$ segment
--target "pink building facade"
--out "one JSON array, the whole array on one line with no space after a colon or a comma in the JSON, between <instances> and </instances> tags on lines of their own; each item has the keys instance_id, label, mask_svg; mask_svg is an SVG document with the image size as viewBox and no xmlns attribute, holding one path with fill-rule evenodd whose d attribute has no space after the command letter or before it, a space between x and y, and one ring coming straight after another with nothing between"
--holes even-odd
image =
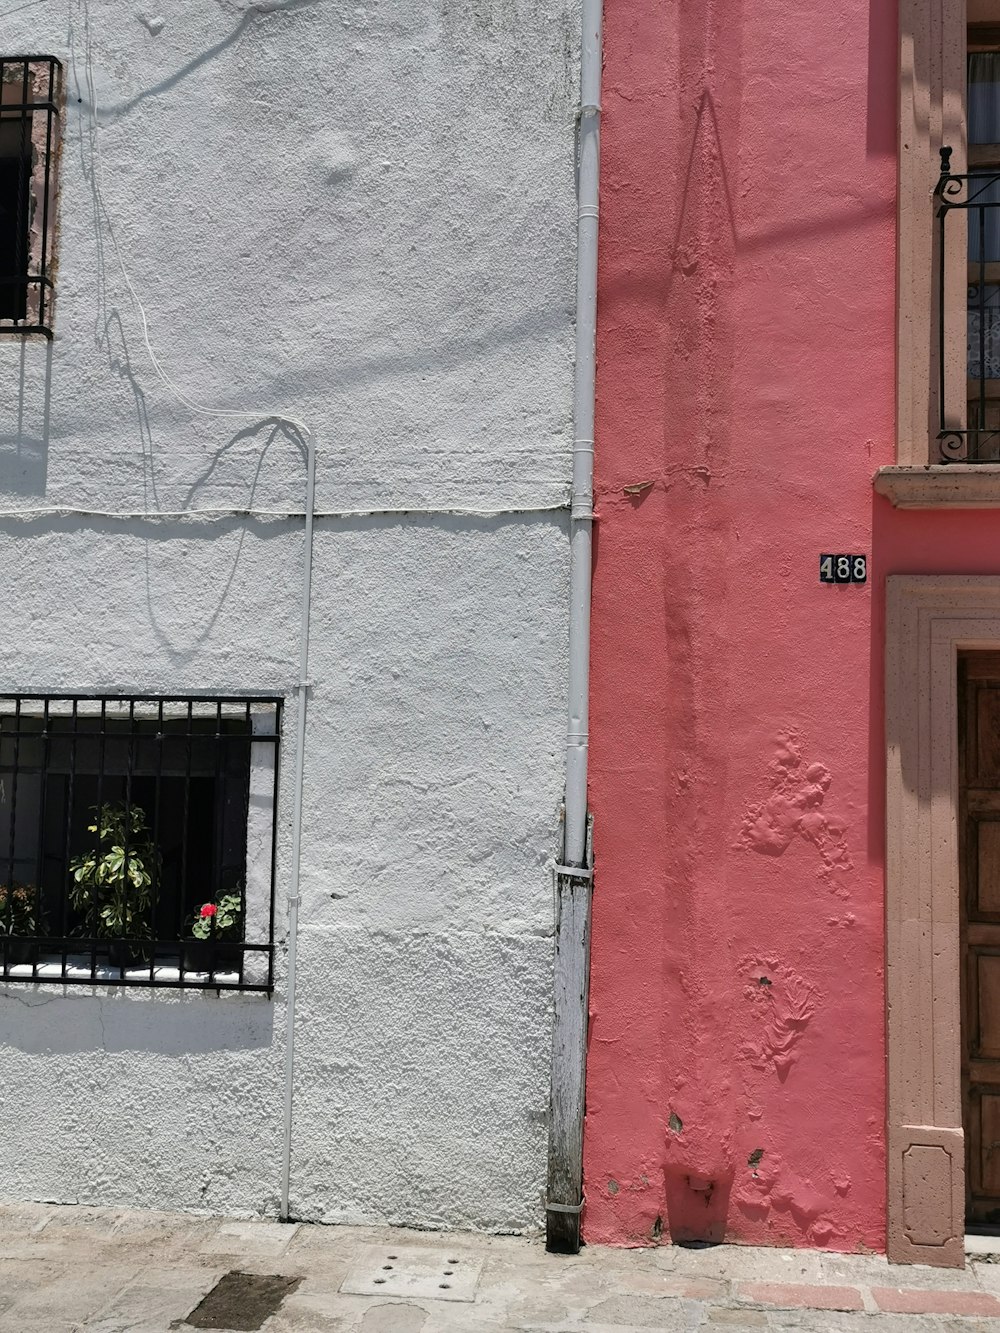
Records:
<instances>
[{"instance_id":1,"label":"pink building facade","mask_svg":"<svg viewBox=\"0 0 1000 1333\"><path fill-rule=\"evenodd\" d=\"M966 26L1000 21L945 0L856 0L837 6L731 0L605 4L591 762L595 862L585 1158L585 1239L627 1245L702 1239L885 1252L901 1260L959 1264L972 1174L985 1222L993 1183L967 1155L994 1123L988 1071L969 1076L966 997L991 1008L993 968L969 960L959 716L962 661L1000 646L1000 451L978 411L995 386L973 390L964 265L974 260L963 213L943 241L935 209L941 145L953 147L952 172L966 172L967 52L1000 36ZM822 583L821 555L865 556L867 582Z\"/></svg>"}]
</instances>

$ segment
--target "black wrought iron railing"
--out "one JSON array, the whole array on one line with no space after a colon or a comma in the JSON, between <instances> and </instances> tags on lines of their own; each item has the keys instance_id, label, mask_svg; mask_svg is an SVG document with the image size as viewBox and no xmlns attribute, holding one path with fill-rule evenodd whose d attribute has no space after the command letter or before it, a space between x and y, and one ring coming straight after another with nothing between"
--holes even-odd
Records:
<instances>
[{"instance_id":1,"label":"black wrought iron railing","mask_svg":"<svg viewBox=\"0 0 1000 1333\"><path fill-rule=\"evenodd\" d=\"M56 163L58 158L62 65L55 57L38 55L0 56L0 333L41 334L51 339L54 298L54 244L56 208Z\"/></svg>"},{"instance_id":2,"label":"black wrought iron railing","mask_svg":"<svg viewBox=\"0 0 1000 1333\"><path fill-rule=\"evenodd\" d=\"M0 978L6 981L269 990L273 988L274 879L281 699L26 694L0 696Z\"/></svg>"},{"instance_id":3,"label":"black wrought iron railing","mask_svg":"<svg viewBox=\"0 0 1000 1333\"><path fill-rule=\"evenodd\" d=\"M951 172L951 147L941 148L941 173L935 189L939 230L936 240L938 275L937 293L939 446L941 462L1000 463L1000 166L990 166L959 173ZM952 341L959 336L959 297L954 288L957 281L955 239L948 222L954 216L965 227L966 267L962 280L965 297L965 358L956 356ZM963 370L962 383L955 382Z\"/></svg>"}]
</instances>

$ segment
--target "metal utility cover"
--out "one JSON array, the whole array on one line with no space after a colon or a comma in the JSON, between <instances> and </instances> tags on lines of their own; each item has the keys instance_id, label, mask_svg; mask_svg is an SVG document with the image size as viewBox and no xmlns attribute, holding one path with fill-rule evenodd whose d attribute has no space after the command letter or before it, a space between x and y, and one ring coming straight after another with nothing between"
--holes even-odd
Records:
<instances>
[{"instance_id":1,"label":"metal utility cover","mask_svg":"<svg viewBox=\"0 0 1000 1333\"><path fill-rule=\"evenodd\" d=\"M463 1302L474 1302L483 1261L464 1257L456 1250L403 1246L364 1246L340 1287L341 1294L406 1297Z\"/></svg>"}]
</instances>

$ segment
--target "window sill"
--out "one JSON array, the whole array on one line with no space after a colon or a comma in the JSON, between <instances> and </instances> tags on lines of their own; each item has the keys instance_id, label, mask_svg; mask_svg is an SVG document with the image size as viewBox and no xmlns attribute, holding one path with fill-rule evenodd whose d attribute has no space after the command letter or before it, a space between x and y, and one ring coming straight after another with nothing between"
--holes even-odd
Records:
<instances>
[{"instance_id":1,"label":"window sill","mask_svg":"<svg viewBox=\"0 0 1000 1333\"><path fill-rule=\"evenodd\" d=\"M874 477L874 490L888 498L895 507L920 509L937 508L1000 508L1000 464L969 464L954 463L922 466L889 466L878 469Z\"/></svg>"},{"instance_id":2,"label":"window sill","mask_svg":"<svg viewBox=\"0 0 1000 1333\"><path fill-rule=\"evenodd\" d=\"M265 987L251 985L235 971L204 972L185 969L182 979L178 960L155 963L151 973L149 963L120 968L101 961L92 969L90 955L68 955L64 972L61 957L38 961L34 966L30 963L10 964L5 974L0 964L0 983L16 981L41 983L54 982L62 984L171 986L198 989L261 989Z\"/></svg>"}]
</instances>

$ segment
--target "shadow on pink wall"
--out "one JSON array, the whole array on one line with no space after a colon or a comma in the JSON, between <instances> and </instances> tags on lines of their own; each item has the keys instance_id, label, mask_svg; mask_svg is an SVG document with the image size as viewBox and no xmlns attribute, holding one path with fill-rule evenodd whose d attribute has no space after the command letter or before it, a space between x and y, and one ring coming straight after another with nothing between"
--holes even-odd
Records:
<instances>
[{"instance_id":1,"label":"shadow on pink wall","mask_svg":"<svg viewBox=\"0 0 1000 1333\"><path fill-rule=\"evenodd\" d=\"M871 624L871 676L869 746L869 858L874 864L883 865L885 854L885 636L886 578L894 574L941 575L1000 575L1000 510L903 510L894 508L887 499L873 494L871 521L871 576L874 581Z\"/></svg>"},{"instance_id":2,"label":"shadow on pink wall","mask_svg":"<svg viewBox=\"0 0 1000 1333\"><path fill-rule=\"evenodd\" d=\"M732 1167L723 1168L709 1176L694 1175L677 1166L668 1166L663 1174L669 1234L673 1243L682 1244L694 1242L721 1243L725 1240L734 1175Z\"/></svg>"},{"instance_id":3,"label":"shadow on pink wall","mask_svg":"<svg viewBox=\"0 0 1000 1333\"><path fill-rule=\"evenodd\" d=\"M697 0L671 10L650 1L607 9L597 453L598 542L594 575L591 795L597 848L586 1140L586 1238L617 1243L742 1241L880 1248L884 1233L880 871L881 841L866 828L868 800L880 801L868 731L880 727L881 681L869 715L869 591L817 588L817 552L869 550L871 470L890 459L893 432L895 12L884 0L809 12L777 1Z\"/></svg>"}]
</instances>

